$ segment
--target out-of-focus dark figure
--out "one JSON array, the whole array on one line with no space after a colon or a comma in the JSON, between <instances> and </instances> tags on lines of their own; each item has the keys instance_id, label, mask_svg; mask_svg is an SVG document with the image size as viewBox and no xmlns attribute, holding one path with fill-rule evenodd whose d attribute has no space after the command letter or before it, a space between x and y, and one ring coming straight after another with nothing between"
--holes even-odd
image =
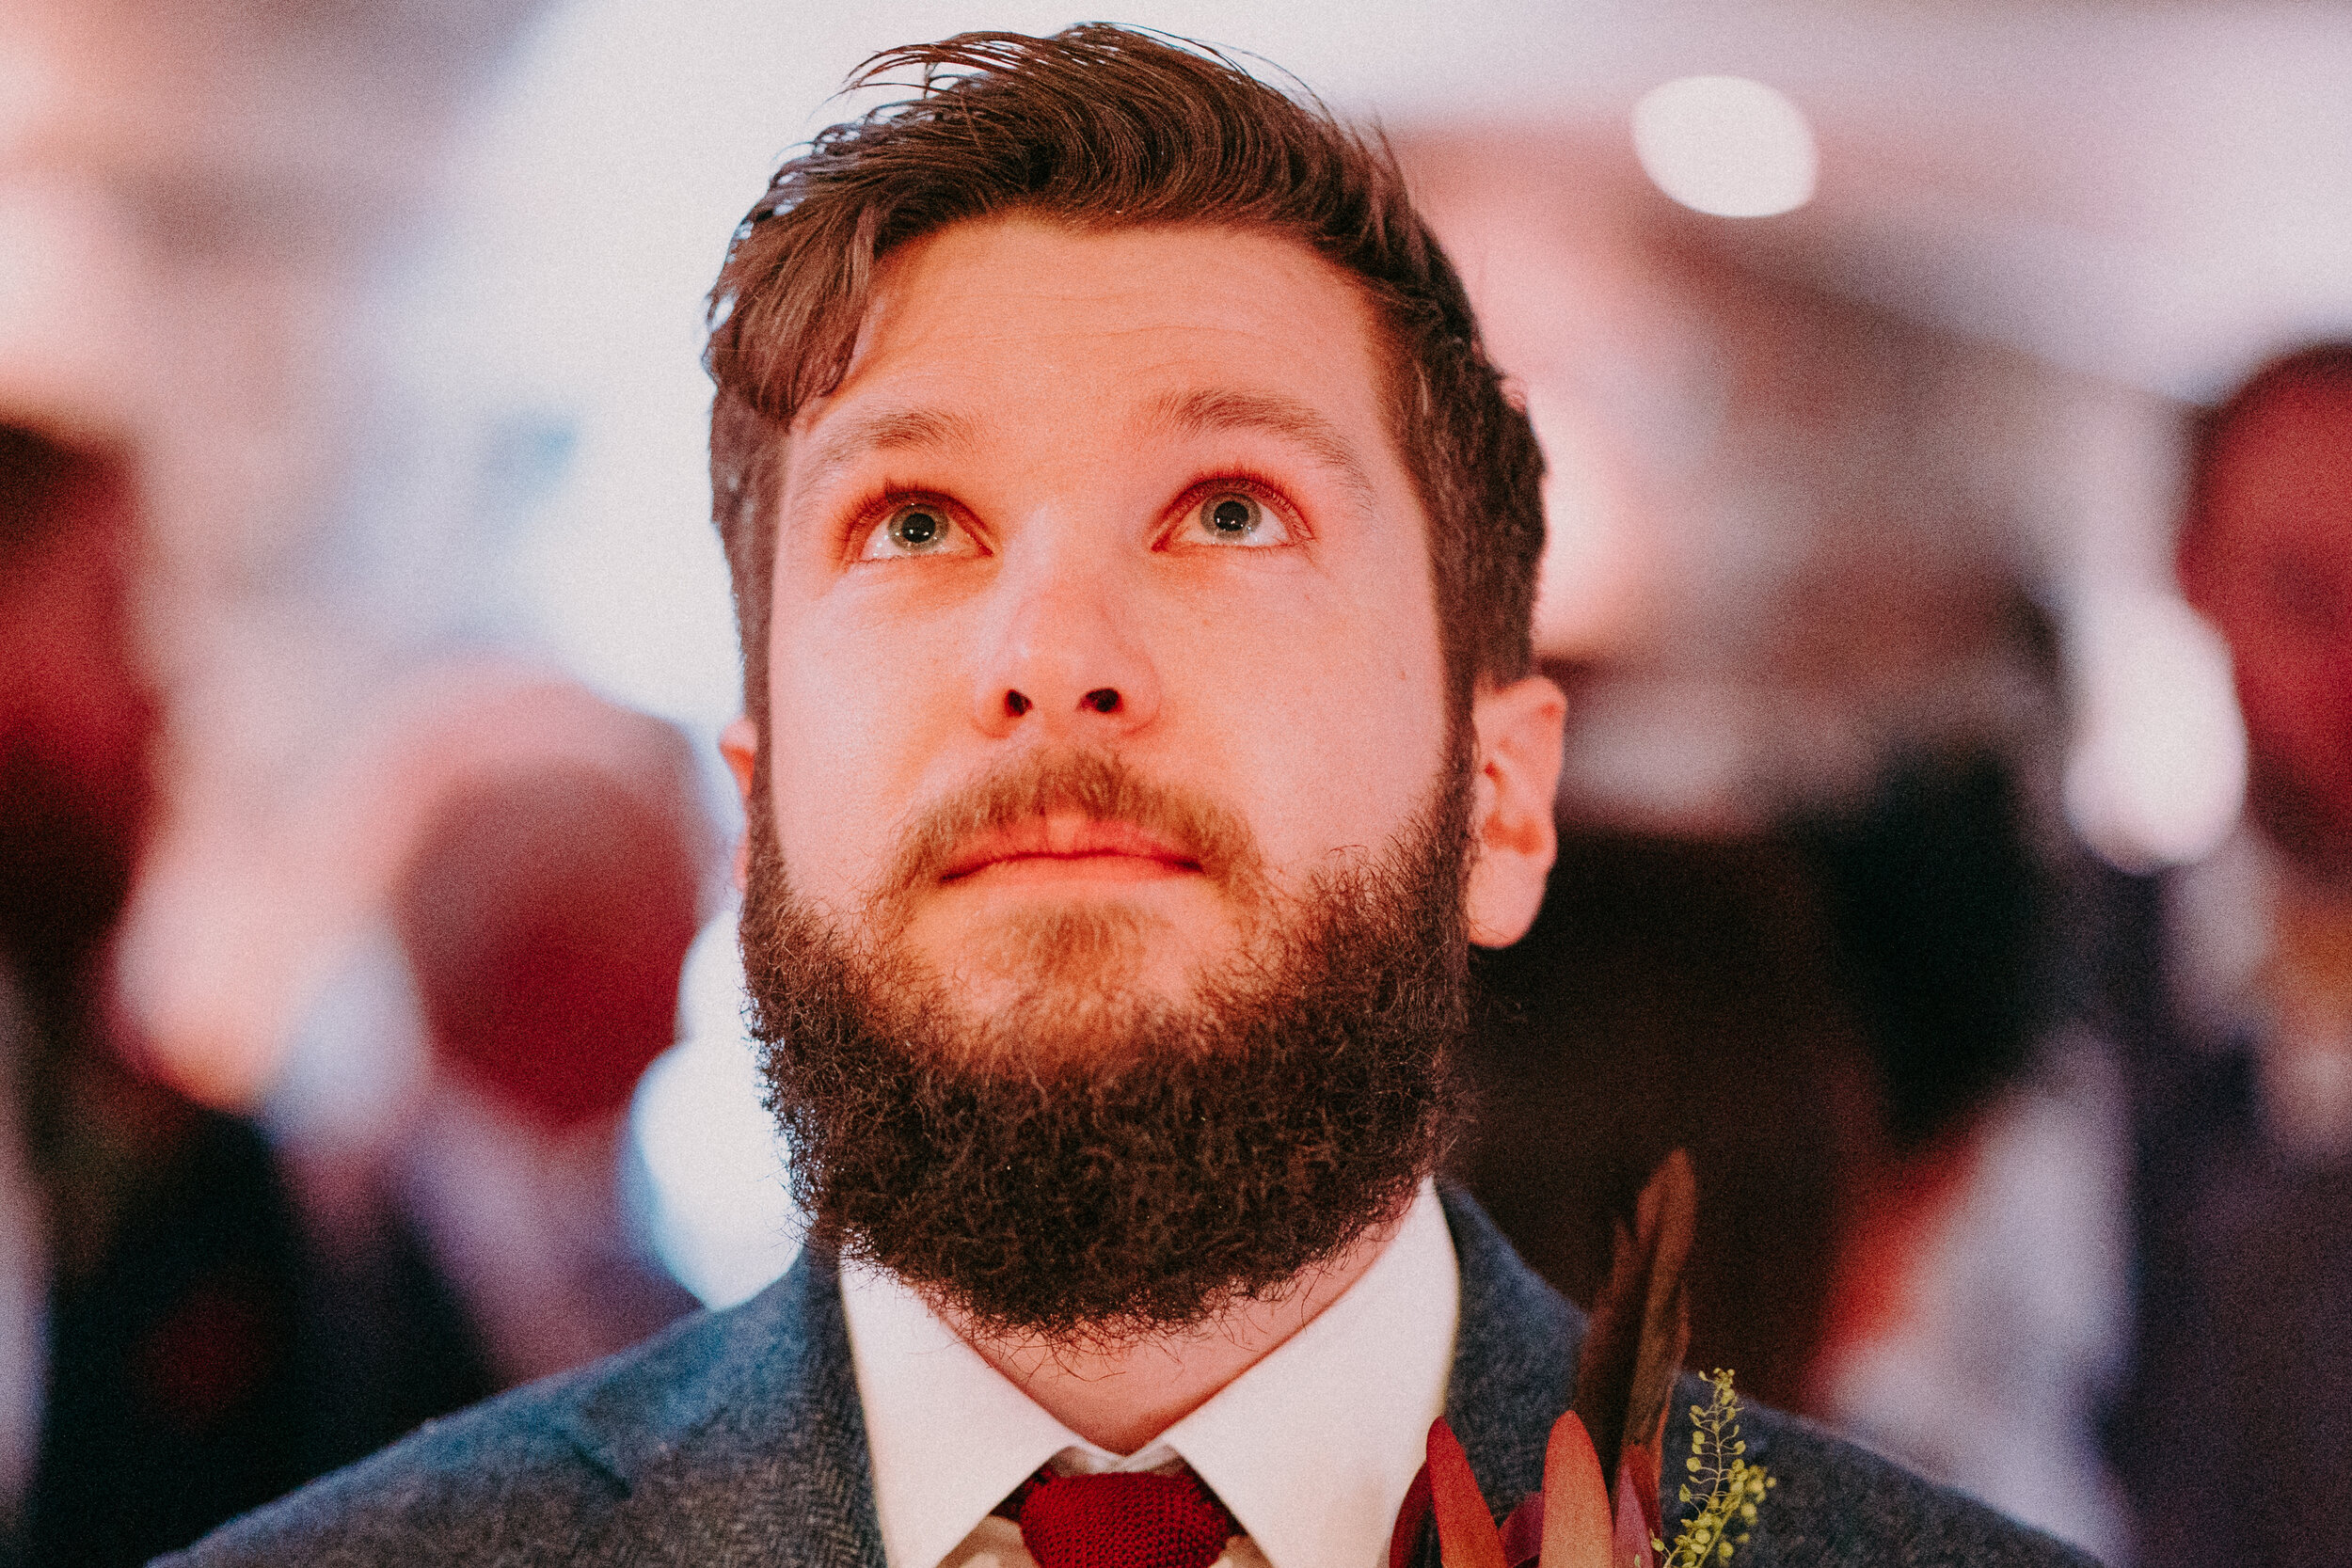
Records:
<instances>
[{"instance_id":1,"label":"out-of-focus dark figure","mask_svg":"<svg viewBox=\"0 0 2352 1568\"><path fill-rule=\"evenodd\" d=\"M2229 642L2250 756L2247 829L2210 862L2168 879L2142 954L2167 953L2170 962L2135 967L2142 1023L2134 1042L2138 1342L2132 1395L2113 1422L2109 1442L2138 1510L2144 1567L2255 1561L2352 1562L2340 1521L2352 1513L2352 344L2313 348L2269 365L2200 423L2177 560L2183 591Z\"/></svg>"},{"instance_id":2,"label":"out-of-focus dark figure","mask_svg":"<svg viewBox=\"0 0 2352 1568\"><path fill-rule=\"evenodd\" d=\"M7 993L5 1215L6 1366L0 1368L0 1481L8 1546L17 1560L39 1564L135 1564L305 1479L308 1400L298 1348L303 1274L296 1230L265 1143L246 1124L197 1106L133 1067L136 1045L106 1001L109 940L132 881L153 806L149 769L158 727L158 704L140 671L129 609L138 549L134 486L120 459L0 425L0 992Z\"/></svg>"},{"instance_id":3,"label":"out-of-focus dark figure","mask_svg":"<svg viewBox=\"0 0 2352 1568\"><path fill-rule=\"evenodd\" d=\"M2122 1094L2097 959L2113 917L2102 895L2107 875L2057 829L2050 800L2032 794L2033 754L1968 749L1901 756L1860 810L1810 824L1799 833L1822 880L1840 985L1859 1014L1885 1101L1884 1142L1866 1196L1845 1229L1830 1329L1807 1404L1861 1439L2109 1560L2129 1544L2124 1509L2099 1444L2098 1416L2115 1396L2127 1328Z\"/></svg>"},{"instance_id":4,"label":"out-of-focus dark figure","mask_svg":"<svg viewBox=\"0 0 2352 1568\"><path fill-rule=\"evenodd\" d=\"M1983 1103L2023 1067L2046 1022L2044 873L2029 847L2014 784L2001 760L1988 752L1900 757L1862 809L1808 823L1797 834L1820 880L1840 987L1859 1015L1883 1093L1886 1134L1898 1151L1915 1152Z\"/></svg>"},{"instance_id":5,"label":"out-of-focus dark figure","mask_svg":"<svg viewBox=\"0 0 2352 1568\"><path fill-rule=\"evenodd\" d=\"M1788 1404L1804 1395L1855 1180L1870 1165L1880 1114L1865 1040L1835 983L1816 883L1802 857L1775 841L1727 844L1569 829L1534 929L1514 948L1478 954L1478 974L1489 1006L1470 1057L1481 1096L1476 1136L1456 1168L1529 1261L1573 1299L1590 1303L1609 1270L1611 1224L1669 1148L1692 1150L1702 1188L1692 1290L1692 1365L1731 1366L1754 1397Z\"/></svg>"}]
</instances>

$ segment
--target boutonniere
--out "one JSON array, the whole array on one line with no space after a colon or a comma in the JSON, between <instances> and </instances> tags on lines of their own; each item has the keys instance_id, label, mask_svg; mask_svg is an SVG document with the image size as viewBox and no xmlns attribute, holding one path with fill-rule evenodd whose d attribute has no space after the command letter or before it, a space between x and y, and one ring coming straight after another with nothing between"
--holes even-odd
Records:
<instances>
[{"instance_id":1,"label":"boutonniere","mask_svg":"<svg viewBox=\"0 0 2352 1568\"><path fill-rule=\"evenodd\" d=\"M1633 1229L1616 1227L1611 1275L1590 1321L1580 1361L1573 1406L1555 1423L1548 1442L1543 1488L1518 1503L1499 1530L1459 1443L1442 1417L1430 1428L1426 1462L1409 1488L1391 1536L1390 1568L1406 1568L1429 1520L1435 1519L1443 1568L1690 1568L1730 1559L1773 1481L1764 1469L1746 1461L1730 1371L1713 1372L1708 1403L1690 1406L1692 1449L1678 1498L1698 1505L1669 1545L1663 1537L1661 1479L1666 1427L1688 1334L1687 1269L1695 1219L1695 1181L1687 1154L1677 1148L1661 1164L1640 1195Z\"/></svg>"}]
</instances>

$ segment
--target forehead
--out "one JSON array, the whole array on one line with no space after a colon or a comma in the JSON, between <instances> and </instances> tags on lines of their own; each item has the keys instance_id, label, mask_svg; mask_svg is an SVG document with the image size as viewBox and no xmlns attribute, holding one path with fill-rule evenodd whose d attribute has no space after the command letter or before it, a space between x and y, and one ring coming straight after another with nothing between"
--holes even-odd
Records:
<instances>
[{"instance_id":1,"label":"forehead","mask_svg":"<svg viewBox=\"0 0 2352 1568\"><path fill-rule=\"evenodd\" d=\"M1146 419L1203 392L1311 413L1322 426L1385 433L1387 362L1374 311L1350 277L1297 242L1267 232L1212 225L1084 230L1027 215L962 222L892 251L879 266L855 351L840 386L795 422L801 451L821 454L825 431L873 419L879 405L909 414L902 435L932 441L1031 424L1041 418ZM938 428L960 413L969 416L961 431Z\"/></svg>"},{"instance_id":2,"label":"forehead","mask_svg":"<svg viewBox=\"0 0 2352 1568\"><path fill-rule=\"evenodd\" d=\"M2254 535L2329 535L2352 550L2352 385L2330 381L2288 381L2239 414L2216 443L2204 490L2210 519L2249 543Z\"/></svg>"}]
</instances>

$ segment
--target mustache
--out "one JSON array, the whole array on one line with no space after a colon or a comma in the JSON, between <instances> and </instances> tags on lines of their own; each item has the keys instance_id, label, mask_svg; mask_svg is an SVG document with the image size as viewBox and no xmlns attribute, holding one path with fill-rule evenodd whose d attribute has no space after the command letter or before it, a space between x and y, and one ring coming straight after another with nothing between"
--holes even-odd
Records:
<instances>
[{"instance_id":1,"label":"mustache","mask_svg":"<svg viewBox=\"0 0 2352 1568\"><path fill-rule=\"evenodd\" d=\"M1215 884L1229 889L1263 879L1263 858L1252 832L1237 813L1198 791L1152 781L1114 752L1064 751L1034 753L984 774L922 812L908 828L880 888L882 902L900 901L941 880L970 840L1055 814L1127 823L1166 842L1197 864Z\"/></svg>"}]
</instances>

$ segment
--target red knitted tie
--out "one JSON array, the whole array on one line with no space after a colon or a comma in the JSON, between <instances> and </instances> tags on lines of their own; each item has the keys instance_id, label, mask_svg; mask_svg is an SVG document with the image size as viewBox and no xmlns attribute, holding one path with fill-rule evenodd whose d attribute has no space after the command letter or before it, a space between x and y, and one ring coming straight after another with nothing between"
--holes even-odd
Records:
<instances>
[{"instance_id":1,"label":"red knitted tie","mask_svg":"<svg viewBox=\"0 0 2352 1568\"><path fill-rule=\"evenodd\" d=\"M1019 1522L1025 1545L1040 1568L1210 1568L1238 1528L1232 1515L1191 1471L1173 1474L1121 1473L1061 1476L1041 1472L1014 1494L1005 1511Z\"/></svg>"}]
</instances>

